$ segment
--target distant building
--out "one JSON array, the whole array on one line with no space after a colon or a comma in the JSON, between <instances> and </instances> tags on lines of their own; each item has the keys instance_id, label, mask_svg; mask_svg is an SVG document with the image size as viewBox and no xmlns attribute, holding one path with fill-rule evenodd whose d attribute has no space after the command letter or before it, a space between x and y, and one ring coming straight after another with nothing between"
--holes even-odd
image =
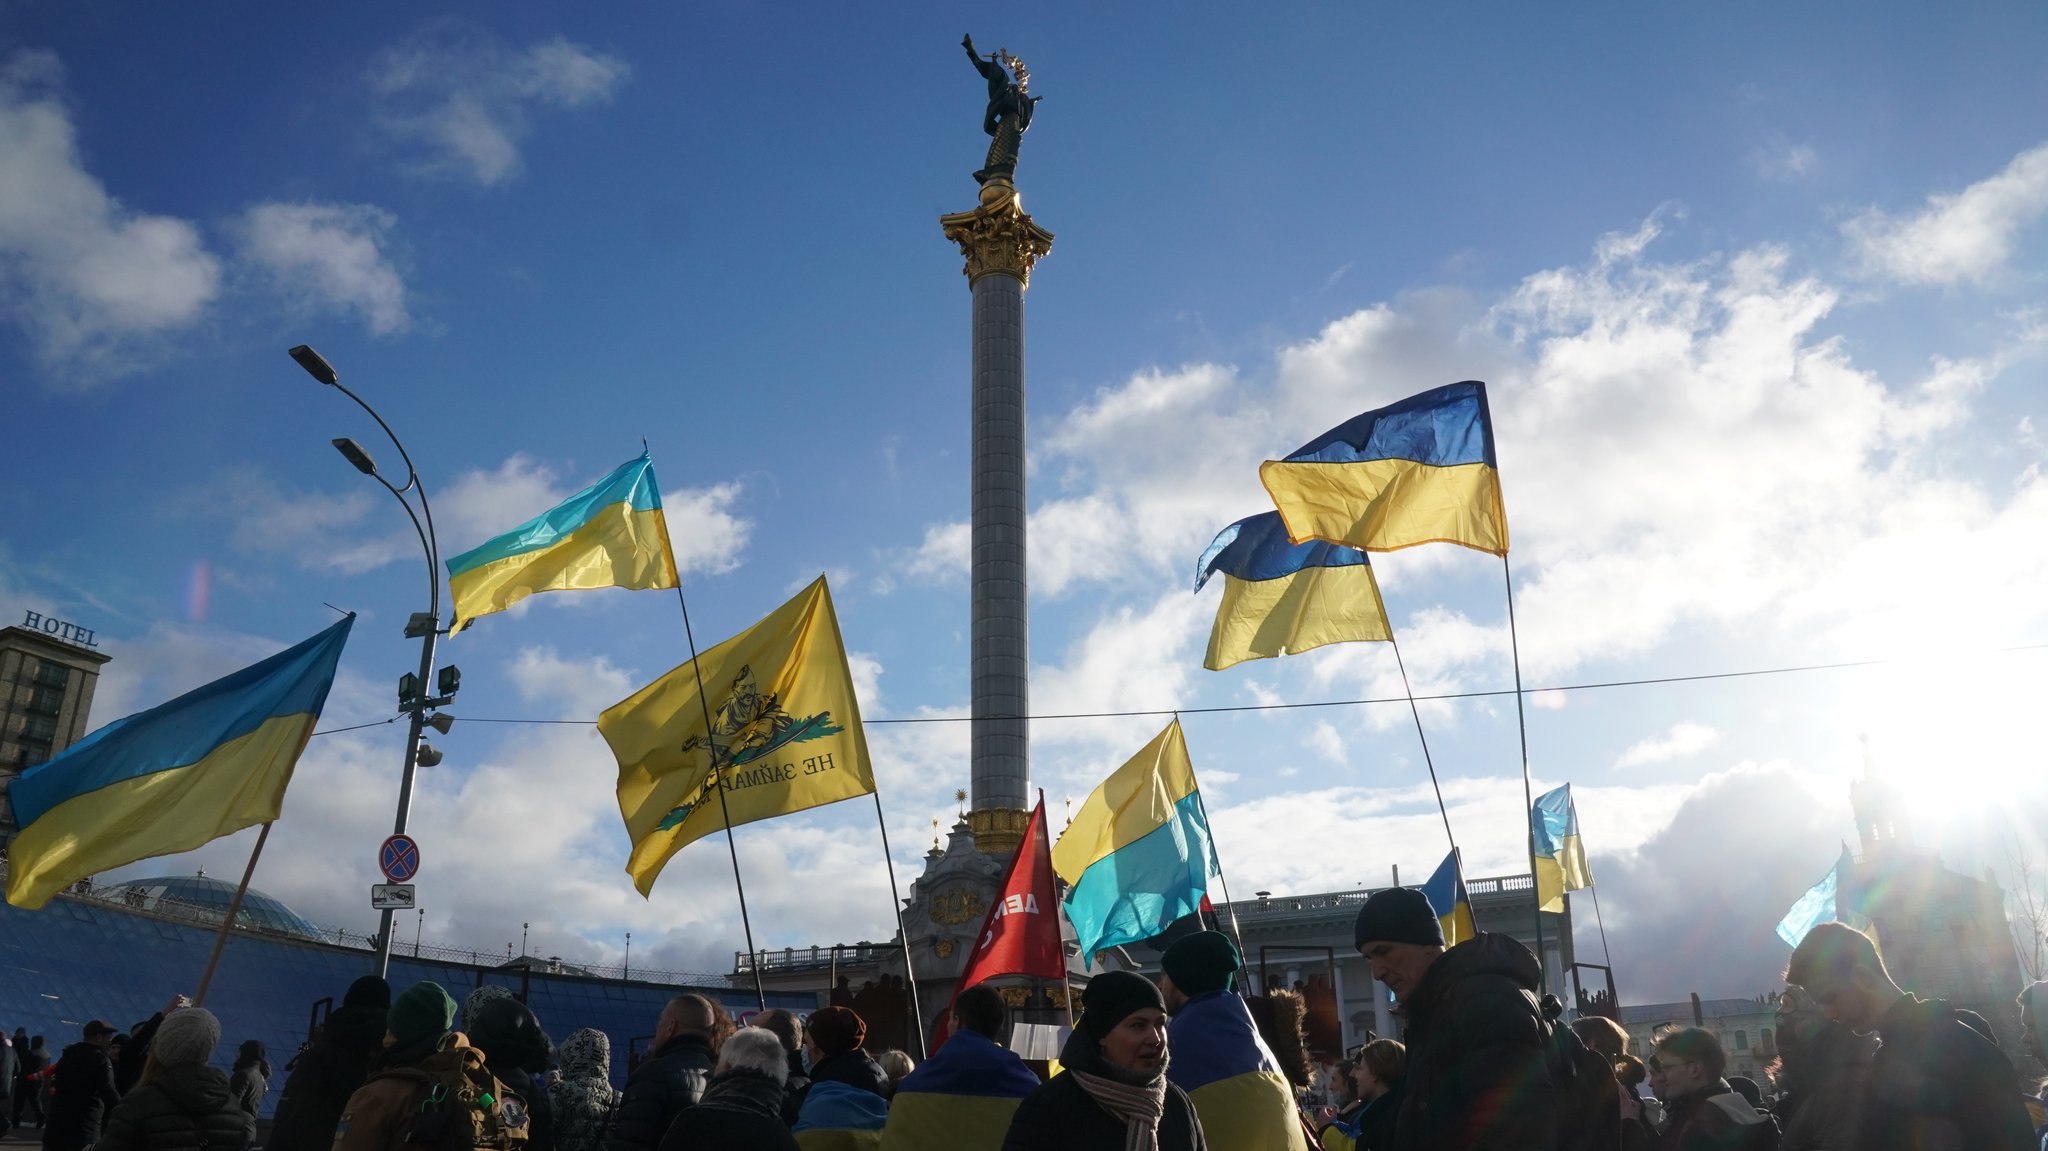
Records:
<instances>
[{"instance_id":1,"label":"distant building","mask_svg":"<svg viewBox=\"0 0 2048 1151\"><path fill-rule=\"evenodd\" d=\"M29 611L22 625L0 627L0 850L13 840L17 827L5 793L23 769L40 764L77 741L90 731L89 715L100 669L111 657L94 649L93 632Z\"/></svg>"},{"instance_id":2,"label":"distant building","mask_svg":"<svg viewBox=\"0 0 2048 1151\"><path fill-rule=\"evenodd\" d=\"M1664 1032L1697 1026L1714 1034L1728 1058L1725 1076L1744 1076L1768 1088L1771 1082L1769 1067L1778 1057L1774 1035L1777 994L1747 999L1713 999L1696 1001L1690 1001L1621 1007L1621 1021L1631 1038L1631 1052L1638 1058L1647 1059L1658 1036Z\"/></svg>"}]
</instances>

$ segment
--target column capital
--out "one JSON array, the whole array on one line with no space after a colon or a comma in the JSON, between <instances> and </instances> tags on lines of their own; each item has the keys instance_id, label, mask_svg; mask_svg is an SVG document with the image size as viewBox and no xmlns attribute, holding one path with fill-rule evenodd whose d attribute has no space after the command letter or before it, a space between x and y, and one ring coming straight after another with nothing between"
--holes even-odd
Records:
<instances>
[{"instance_id":1,"label":"column capital","mask_svg":"<svg viewBox=\"0 0 2048 1151\"><path fill-rule=\"evenodd\" d=\"M971 285L987 274L1010 275L1028 287L1030 273L1037 259L1049 253L1054 236L1038 226L1021 207L1021 198L1010 180L996 175L982 184L979 206L969 212L941 215L940 222L946 238L959 244L965 260L963 271Z\"/></svg>"},{"instance_id":2,"label":"column capital","mask_svg":"<svg viewBox=\"0 0 2048 1151\"><path fill-rule=\"evenodd\" d=\"M977 850L981 853L998 856L1012 855L1021 845L1030 817L1030 811L1002 808L986 808L969 812L967 817Z\"/></svg>"}]
</instances>

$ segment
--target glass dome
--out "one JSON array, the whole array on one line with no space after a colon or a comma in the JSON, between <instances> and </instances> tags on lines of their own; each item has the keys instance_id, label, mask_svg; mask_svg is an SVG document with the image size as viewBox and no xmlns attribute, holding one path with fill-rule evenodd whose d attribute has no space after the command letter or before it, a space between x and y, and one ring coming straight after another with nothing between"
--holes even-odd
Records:
<instances>
[{"instance_id":1,"label":"glass dome","mask_svg":"<svg viewBox=\"0 0 2048 1151\"><path fill-rule=\"evenodd\" d=\"M129 899L147 905L163 900L205 909L223 917L233 900L236 885L203 876L168 876L140 880L117 885L116 891L128 893ZM261 929L311 939L323 938L319 928L276 899L251 887L245 894L240 912L240 922Z\"/></svg>"}]
</instances>

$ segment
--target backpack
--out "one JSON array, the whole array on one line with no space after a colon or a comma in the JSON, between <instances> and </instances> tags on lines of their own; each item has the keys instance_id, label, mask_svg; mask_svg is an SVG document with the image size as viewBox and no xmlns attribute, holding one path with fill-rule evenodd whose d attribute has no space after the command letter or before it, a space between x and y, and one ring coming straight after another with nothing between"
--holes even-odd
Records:
<instances>
[{"instance_id":1,"label":"backpack","mask_svg":"<svg viewBox=\"0 0 2048 1151\"><path fill-rule=\"evenodd\" d=\"M485 1067L465 1064L432 1072L418 1068L397 1068L372 1076L370 1080L399 1079L419 1085L419 1104L408 1128L403 1146L446 1151L472 1151L479 1148L494 1151L519 1151L529 1139L530 1119L526 1102L511 1091Z\"/></svg>"},{"instance_id":2,"label":"backpack","mask_svg":"<svg viewBox=\"0 0 2048 1151\"><path fill-rule=\"evenodd\" d=\"M1557 1121L1555 1145L1558 1151L1618 1151L1622 1142L1619 1099L1619 1085L1612 1068L1604 1057L1585 1046L1573 1029L1561 1021L1561 1009L1553 997L1547 997L1541 1011L1548 1033L1548 1062L1556 1092Z\"/></svg>"}]
</instances>

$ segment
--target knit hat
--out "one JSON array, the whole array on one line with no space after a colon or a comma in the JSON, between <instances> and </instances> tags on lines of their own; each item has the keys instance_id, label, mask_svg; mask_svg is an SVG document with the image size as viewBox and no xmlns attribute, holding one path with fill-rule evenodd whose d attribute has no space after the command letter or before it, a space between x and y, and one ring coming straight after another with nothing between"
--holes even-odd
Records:
<instances>
[{"instance_id":1,"label":"knit hat","mask_svg":"<svg viewBox=\"0 0 2048 1151\"><path fill-rule=\"evenodd\" d=\"M1079 1024L1086 1033L1098 1042L1119 1023L1135 1011L1148 1008L1164 1011L1165 1007L1161 991L1151 980L1128 971L1107 971L1092 979L1082 995L1084 1012Z\"/></svg>"},{"instance_id":2,"label":"knit hat","mask_svg":"<svg viewBox=\"0 0 2048 1151\"><path fill-rule=\"evenodd\" d=\"M387 1014L387 1028L396 1039L394 1046L402 1047L450 1031L456 1010L455 1002L440 985L431 981L421 981L412 985L393 1002Z\"/></svg>"},{"instance_id":3,"label":"knit hat","mask_svg":"<svg viewBox=\"0 0 2048 1151\"><path fill-rule=\"evenodd\" d=\"M487 1004L497 1000L515 1001L513 994L508 988L492 984L485 984L477 987L464 999L461 1010L461 1029L466 1033L473 1032L481 1009Z\"/></svg>"},{"instance_id":4,"label":"knit hat","mask_svg":"<svg viewBox=\"0 0 2048 1151\"><path fill-rule=\"evenodd\" d=\"M1442 947L1445 943L1437 914L1424 894L1418 889L1395 887L1376 891L1366 900L1355 920L1355 946L1360 948L1373 941Z\"/></svg>"},{"instance_id":5,"label":"knit hat","mask_svg":"<svg viewBox=\"0 0 2048 1151\"><path fill-rule=\"evenodd\" d=\"M532 1011L513 997L487 999L477 1005L466 1015L465 1030L473 1046L479 1048L490 1066L497 1069L517 1068L536 1075L545 1071L553 1054L551 1042Z\"/></svg>"},{"instance_id":6,"label":"knit hat","mask_svg":"<svg viewBox=\"0 0 2048 1151\"><path fill-rule=\"evenodd\" d=\"M1206 930L1185 936L1168 947L1161 959L1162 970L1182 993L1190 996L1231 988L1235 971L1241 966L1239 952L1230 939L1220 932Z\"/></svg>"},{"instance_id":7,"label":"knit hat","mask_svg":"<svg viewBox=\"0 0 2048 1151\"><path fill-rule=\"evenodd\" d=\"M812 1013L808 1022L810 1038L825 1057L842 1054L860 1047L866 1038L866 1023L857 1013L845 1007L831 1006Z\"/></svg>"},{"instance_id":8,"label":"knit hat","mask_svg":"<svg viewBox=\"0 0 2048 1151\"><path fill-rule=\"evenodd\" d=\"M351 1008L368 1008L386 1012L391 1005L391 994L389 984L380 976L364 976L353 982L346 993L342 1005Z\"/></svg>"},{"instance_id":9,"label":"knit hat","mask_svg":"<svg viewBox=\"0 0 2048 1151\"><path fill-rule=\"evenodd\" d=\"M212 1013L202 1008L182 1008L167 1015L157 1029L151 1045L151 1052L159 1065L166 1067L199 1066L209 1061L220 1038L221 1030L219 1021Z\"/></svg>"}]
</instances>

